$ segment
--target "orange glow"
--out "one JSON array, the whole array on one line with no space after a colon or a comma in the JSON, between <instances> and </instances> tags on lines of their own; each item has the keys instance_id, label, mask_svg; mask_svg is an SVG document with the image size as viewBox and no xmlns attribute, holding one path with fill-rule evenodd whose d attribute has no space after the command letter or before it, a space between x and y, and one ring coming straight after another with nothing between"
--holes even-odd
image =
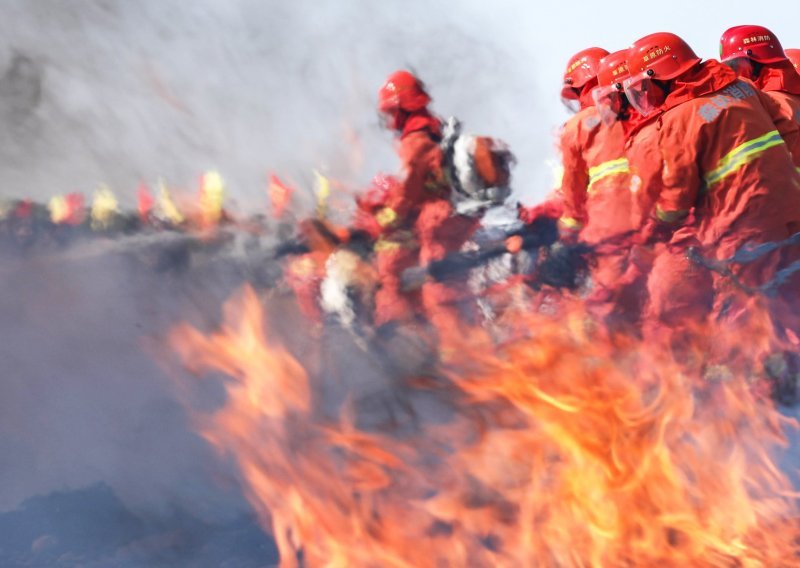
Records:
<instances>
[{"instance_id":1,"label":"orange glow","mask_svg":"<svg viewBox=\"0 0 800 568\"><path fill-rule=\"evenodd\" d=\"M218 226L223 217L224 209L224 202L226 190L224 181L219 173L215 171L208 171L201 178L200 197L199 195L200 217L201 227L204 229L213 229Z\"/></svg>"},{"instance_id":2,"label":"orange glow","mask_svg":"<svg viewBox=\"0 0 800 568\"><path fill-rule=\"evenodd\" d=\"M408 419L368 426L359 392L349 391L336 419L323 412L322 378L310 374L267 330L267 314L252 289L247 288L225 306L224 325L208 337L185 324L173 331L170 342L192 372L215 371L226 374L227 404L213 413L196 415L204 437L238 464L246 496L281 550L281 566L378 566L411 567L466 566L659 566L800 566L798 513L790 482L772 460L790 423L753 387L752 370L737 361L765 347L748 334L715 337L722 357L715 366L686 364L708 356L707 352L683 350L680 365L667 348L635 339L608 339L594 330L579 306L567 306L557 321L535 313L517 314L532 333L497 346L484 334L454 330L462 344L458 365L448 362L433 380L417 380L387 388L399 399L412 395L437 401L446 410L408 412ZM748 332L763 332L764 321L754 316ZM732 358L724 347L735 345L740 358Z\"/></svg>"},{"instance_id":3,"label":"orange glow","mask_svg":"<svg viewBox=\"0 0 800 568\"><path fill-rule=\"evenodd\" d=\"M146 184L140 182L137 194L137 202L140 219L143 223L147 223L153 210L155 204L155 200L150 190Z\"/></svg>"},{"instance_id":4,"label":"orange glow","mask_svg":"<svg viewBox=\"0 0 800 568\"><path fill-rule=\"evenodd\" d=\"M285 213L294 191L293 188L285 184L276 175L271 175L268 190L268 194L271 205L273 217L276 219L281 219Z\"/></svg>"}]
</instances>

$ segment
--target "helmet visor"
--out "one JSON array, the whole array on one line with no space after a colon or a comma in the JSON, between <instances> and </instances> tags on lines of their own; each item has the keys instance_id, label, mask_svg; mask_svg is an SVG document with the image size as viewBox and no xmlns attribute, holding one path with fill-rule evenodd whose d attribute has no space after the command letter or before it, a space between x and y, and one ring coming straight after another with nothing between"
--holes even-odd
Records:
<instances>
[{"instance_id":1,"label":"helmet visor","mask_svg":"<svg viewBox=\"0 0 800 568\"><path fill-rule=\"evenodd\" d=\"M621 89L621 84L615 82L615 84L595 88L592 93L595 105L603 121L607 125L611 125L620 118L625 106L624 93Z\"/></svg>"},{"instance_id":2,"label":"helmet visor","mask_svg":"<svg viewBox=\"0 0 800 568\"><path fill-rule=\"evenodd\" d=\"M725 64L731 68L739 77L742 77L753 80L754 76L754 69L753 62L747 57L738 57L725 61Z\"/></svg>"},{"instance_id":3,"label":"helmet visor","mask_svg":"<svg viewBox=\"0 0 800 568\"><path fill-rule=\"evenodd\" d=\"M645 72L638 75L627 79L623 82L625 95L632 106L645 117L656 111L664 102L667 94L663 88Z\"/></svg>"},{"instance_id":4,"label":"helmet visor","mask_svg":"<svg viewBox=\"0 0 800 568\"><path fill-rule=\"evenodd\" d=\"M579 111L581 106L580 101L576 98L568 98L562 96L561 101L564 106L570 114L575 114Z\"/></svg>"}]
</instances>

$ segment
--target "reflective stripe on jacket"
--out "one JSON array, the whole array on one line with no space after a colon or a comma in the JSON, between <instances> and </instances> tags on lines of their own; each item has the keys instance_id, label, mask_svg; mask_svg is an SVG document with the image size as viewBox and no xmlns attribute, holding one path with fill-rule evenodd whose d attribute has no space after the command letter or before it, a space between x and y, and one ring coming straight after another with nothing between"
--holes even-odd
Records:
<instances>
[{"instance_id":1,"label":"reflective stripe on jacket","mask_svg":"<svg viewBox=\"0 0 800 568\"><path fill-rule=\"evenodd\" d=\"M676 222L694 208L695 225L690 229L703 244L717 246L725 243L724 249L717 252L723 257L740 244L748 241L759 242L787 237L800 218L800 179L780 134L797 135L796 128L783 124L779 133L769 111L761 101L762 94L749 82L738 80L724 88L686 101L665 112L661 118L659 145L663 159L661 177L662 188L657 204L659 219Z\"/></svg>"},{"instance_id":2,"label":"reflective stripe on jacket","mask_svg":"<svg viewBox=\"0 0 800 568\"><path fill-rule=\"evenodd\" d=\"M564 199L564 215L561 219L561 225L568 229L581 231L581 238L587 242L593 243L612 238L631 230L631 202L628 160L624 157L625 133L621 121L609 126L603 124L598 113L593 106L579 112L564 125L560 142L564 172L561 189Z\"/></svg>"}]
</instances>

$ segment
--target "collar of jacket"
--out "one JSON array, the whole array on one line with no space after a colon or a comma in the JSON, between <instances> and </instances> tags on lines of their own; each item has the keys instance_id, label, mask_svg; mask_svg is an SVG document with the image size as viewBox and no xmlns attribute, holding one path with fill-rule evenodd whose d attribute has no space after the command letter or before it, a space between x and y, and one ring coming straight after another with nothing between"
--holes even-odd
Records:
<instances>
[{"instance_id":1,"label":"collar of jacket","mask_svg":"<svg viewBox=\"0 0 800 568\"><path fill-rule=\"evenodd\" d=\"M793 94L800 95L800 75L797 71L789 60L764 66L758 78L754 81L757 87L764 91L779 91Z\"/></svg>"},{"instance_id":2,"label":"collar of jacket","mask_svg":"<svg viewBox=\"0 0 800 568\"><path fill-rule=\"evenodd\" d=\"M579 97L580 109L582 111L588 108L595 107L595 102L591 92L598 86L598 82L597 78L593 78L582 87Z\"/></svg>"},{"instance_id":3,"label":"collar of jacket","mask_svg":"<svg viewBox=\"0 0 800 568\"><path fill-rule=\"evenodd\" d=\"M645 117L634 108L631 108L629 118L623 122L623 131L627 141L647 125L657 120L661 115L663 111L661 109Z\"/></svg>"},{"instance_id":4,"label":"collar of jacket","mask_svg":"<svg viewBox=\"0 0 800 568\"><path fill-rule=\"evenodd\" d=\"M424 130L428 131L432 138L439 140L441 137L441 124L440 120L431 114L427 109L412 112L407 118L402 128L401 138L413 132Z\"/></svg>"},{"instance_id":5,"label":"collar of jacket","mask_svg":"<svg viewBox=\"0 0 800 568\"><path fill-rule=\"evenodd\" d=\"M699 64L673 81L671 90L663 106L663 110L668 110L690 100L713 93L729 85L737 80L737 76L735 72L725 65L715 60L708 60Z\"/></svg>"}]
</instances>

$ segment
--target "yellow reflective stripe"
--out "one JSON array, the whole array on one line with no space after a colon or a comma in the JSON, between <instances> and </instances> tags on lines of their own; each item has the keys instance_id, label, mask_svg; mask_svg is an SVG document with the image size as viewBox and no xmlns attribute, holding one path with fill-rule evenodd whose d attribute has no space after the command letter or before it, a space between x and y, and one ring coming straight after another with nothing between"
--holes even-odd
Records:
<instances>
[{"instance_id":1,"label":"yellow reflective stripe","mask_svg":"<svg viewBox=\"0 0 800 568\"><path fill-rule=\"evenodd\" d=\"M374 246L374 251L379 252L392 251L402 249L413 249L417 247L418 243L413 233L409 231L395 231L389 236L380 236Z\"/></svg>"},{"instance_id":2,"label":"yellow reflective stripe","mask_svg":"<svg viewBox=\"0 0 800 568\"><path fill-rule=\"evenodd\" d=\"M719 161L716 168L704 176L705 182L708 187L720 181L755 159L762 153L768 149L784 143L783 139L778 131L774 130L760 137L740 145L730 152Z\"/></svg>"},{"instance_id":3,"label":"yellow reflective stripe","mask_svg":"<svg viewBox=\"0 0 800 568\"><path fill-rule=\"evenodd\" d=\"M666 211L657 206L656 211L656 216L660 221L668 223L673 223L680 220L688 214L688 210Z\"/></svg>"},{"instance_id":4,"label":"yellow reflective stripe","mask_svg":"<svg viewBox=\"0 0 800 568\"><path fill-rule=\"evenodd\" d=\"M385 227L394 223L397 219L397 215L396 211L389 207L385 207L376 214L376 219L378 223L381 227Z\"/></svg>"},{"instance_id":5,"label":"yellow reflective stripe","mask_svg":"<svg viewBox=\"0 0 800 568\"><path fill-rule=\"evenodd\" d=\"M375 252L384 252L398 250L403 246L397 242L380 239L375 243L374 248Z\"/></svg>"},{"instance_id":6,"label":"yellow reflective stripe","mask_svg":"<svg viewBox=\"0 0 800 568\"><path fill-rule=\"evenodd\" d=\"M303 256L291 262L289 266L289 270L292 275L303 278L313 275L316 270L316 265L313 259L307 256Z\"/></svg>"},{"instance_id":7,"label":"yellow reflective stripe","mask_svg":"<svg viewBox=\"0 0 800 568\"><path fill-rule=\"evenodd\" d=\"M620 173L628 173L630 170L628 161L625 157L605 162L597 166L590 168L588 173L590 178L588 188L586 188L590 191L593 185L600 180L609 176Z\"/></svg>"},{"instance_id":8,"label":"yellow reflective stripe","mask_svg":"<svg viewBox=\"0 0 800 568\"><path fill-rule=\"evenodd\" d=\"M581 227L581 223L574 218L564 216L559 219L560 223L566 227L570 229L577 229Z\"/></svg>"}]
</instances>

